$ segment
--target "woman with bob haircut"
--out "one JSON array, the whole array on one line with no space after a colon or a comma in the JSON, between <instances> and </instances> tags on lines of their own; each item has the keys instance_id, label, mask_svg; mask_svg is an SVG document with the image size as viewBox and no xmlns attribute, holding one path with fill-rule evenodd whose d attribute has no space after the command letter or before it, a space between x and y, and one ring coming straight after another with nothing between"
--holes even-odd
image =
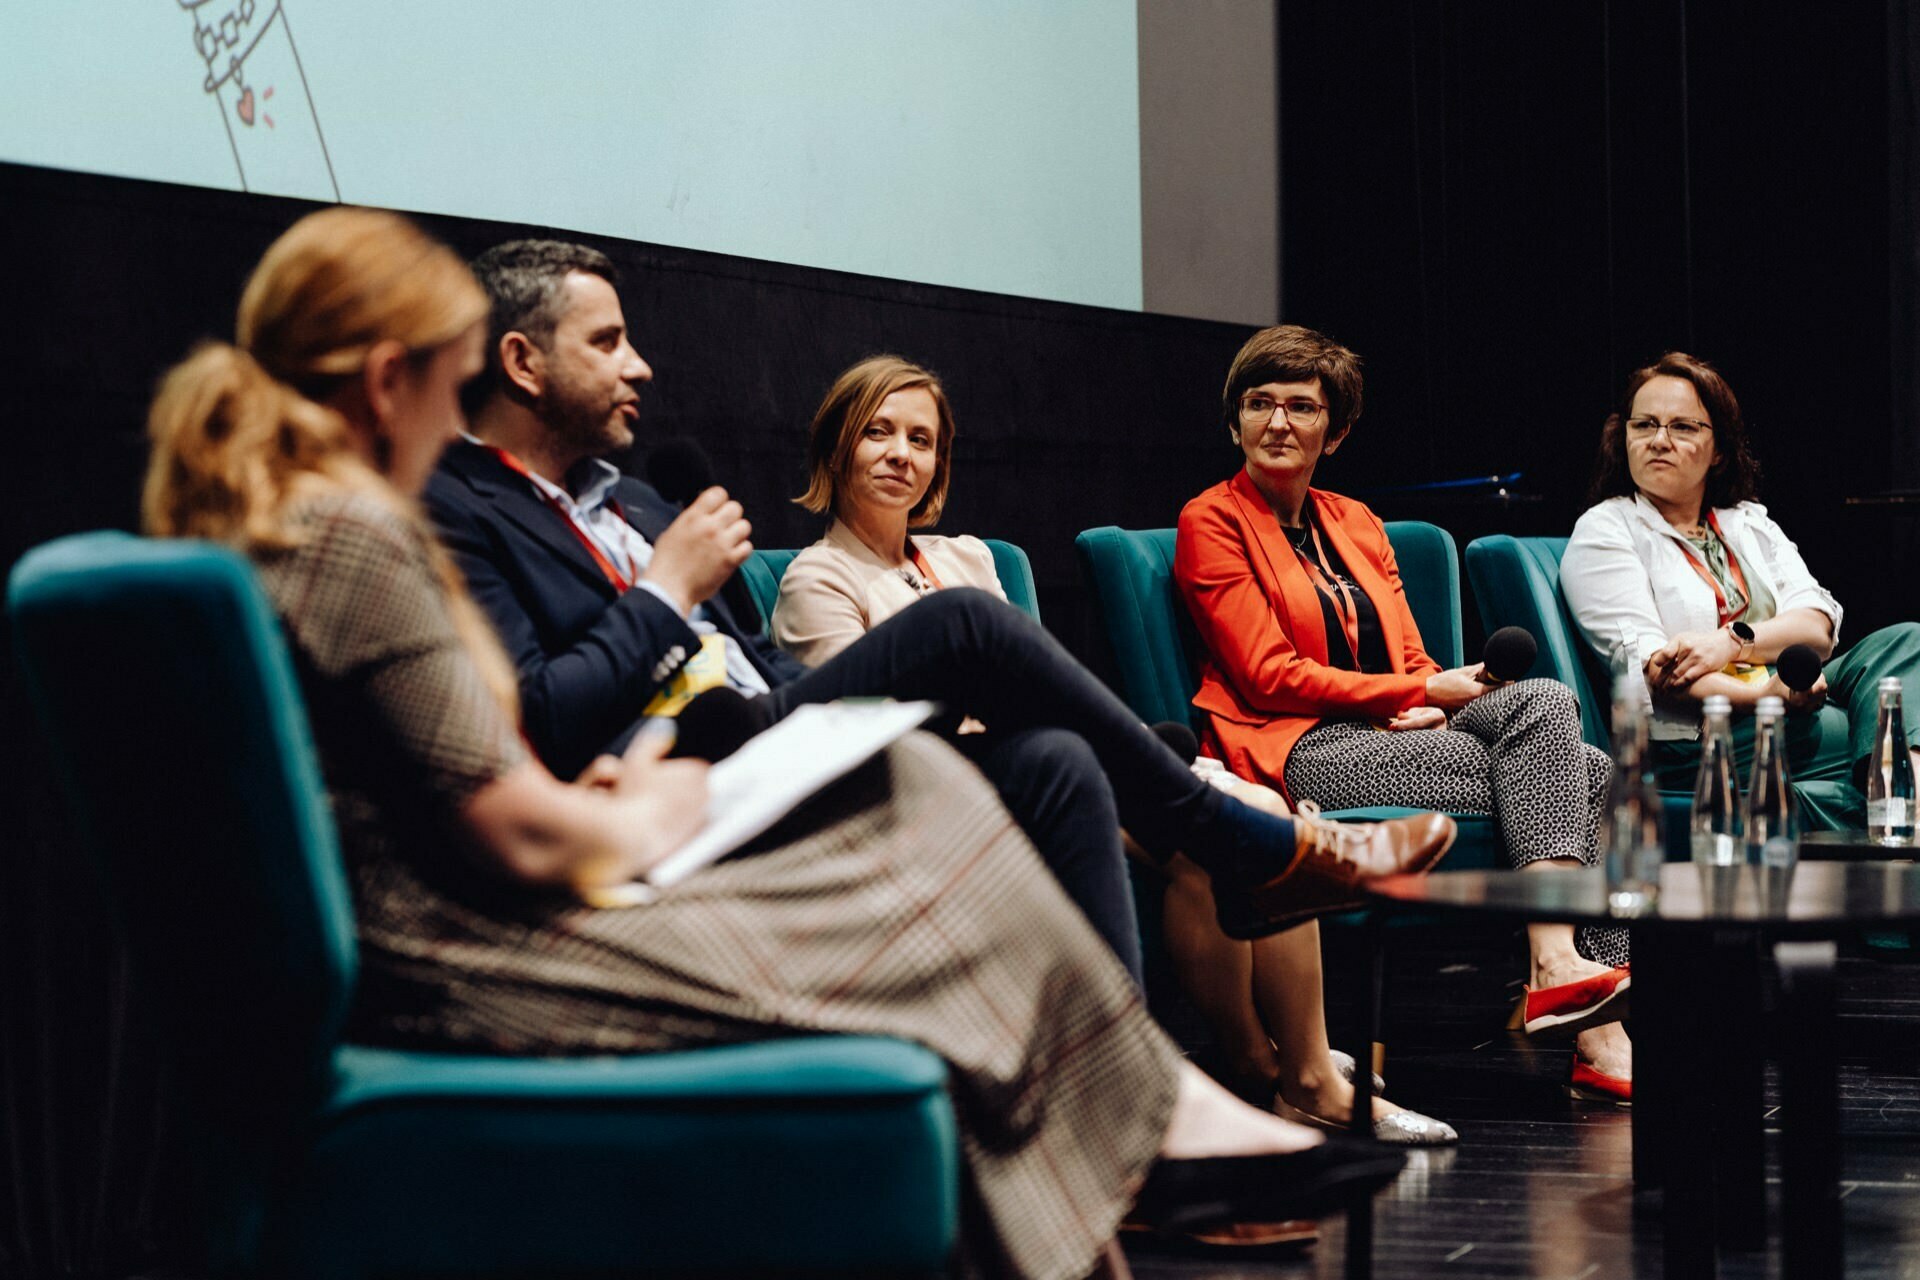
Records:
<instances>
[{"instance_id":1,"label":"woman with bob haircut","mask_svg":"<svg viewBox=\"0 0 1920 1280\"><path fill-rule=\"evenodd\" d=\"M1876 631L1836 658L1843 610L1812 575L1792 541L1758 501L1760 476L1737 399L1725 378L1711 365L1683 352L1669 352L1629 375L1618 405L1603 424L1589 507L1574 526L1559 572L1562 589L1584 639L1605 661L1643 671L1652 703L1651 750L1657 777L1668 788L1691 787L1699 755L1699 704L1710 695L1726 696L1735 708L1734 741L1740 769L1749 766L1754 737L1751 711L1761 697L1778 696L1786 702L1788 758L1805 819L1814 828L1861 827L1866 819L1862 788L1876 730L1878 682L1896 676L1908 690L1920 689L1920 626L1907 622ZM1825 662L1824 673L1804 694L1787 686L1772 665L1785 648L1805 644ZM1908 726L1909 750L1920 737L1920 717Z\"/></svg>"},{"instance_id":2,"label":"woman with bob haircut","mask_svg":"<svg viewBox=\"0 0 1920 1280\"><path fill-rule=\"evenodd\" d=\"M1358 356L1322 334L1284 324L1255 333L1233 360L1222 393L1223 425L1244 459L1234 476L1188 502L1179 519L1174 575L1208 653L1194 704L1207 714L1204 748L1235 773L1277 787L1300 809L1405 805L1493 815L1509 860L1531 873L1593 865L1611 765L1605 754L1583 743L1572 691L1549 679L1485 685L1480 665L1443 671L1422 645L1382 522L1362 503L1312 486L1318 467L1345 443L1362 410L1363 382ZM1529 1033L1576 1036L1571 1090L1617 1102L1630 1096L1631 1049L1619 1024L1629 983L1624 932L1539 923L1529 927L1530 975L1523 1016Z\"/></svg>"},{"instance_id":3,"label":"woman with bob haircut","mask_svg":"<svg viewBox=\"0 0 1920 1280\"><path fill-rule=\"evenodd\" d=\"M348 1034L365 1043L514 1054L637 1053L798 1033L873 1033L918 1040L946 1058L970 1197L959 1262L969 1274L1076 1279L1111 1261L1114 1230L1129 1207L1157 1228L1317 1214L1392 1177L1400 1157L1322 1138L1239 1102L1178 1058L1119 966L1054 886L985 784L934 737L910 734L737 857L711 867L645 906L610 905L608 893L642 875L700 825L706 798L705 765L662 759L663 736L649 733L623 758L602 757L576 785L559 782L530 754L516 728L515 683L506 660L414 504L438 453L462 428L457 391L480 367L487 300L460 260L398 215L340 207L304 217L269 248L244 289L233 344L207 343L166 376L152 408L144 520L151 534L220 539L251 557L293 650L354 893L361 965ZM741 964L741 937L753 937L767 963Z\"/></svg>"},{"instance_id":4,"label":"woman with bob haircut","mask_svg":"<svg viewBox=\"0 0 1920 1280\"><path fill-rule=\"evenodd\" d=\"M797 503L831 519L823 537L797 555L785 574L772 621L775 640L809 666L826 661L880 622L944 587L972 586L1004 598L989 549L978 538L913 532L936 523L950 489L955 423L948 397L936 373L896 356L880 354L851 366L835 380L812 418L808 439L809 485ZM1264 1106L1279 1102L1292 1117L1346 1124L1351 1114L1353 1059L1327 1043L1319 929L1314 920L1254 942L1235 941L1219 929L1209 877L1186 857L1170 859L1163 930L1176 974L1211 1026L1220 1049L1222 1076L1237 1093ZM1458 1140L1444 1123L1376 1099L1378 1138L1402 1145L1433 1145ZM1082 814L1083 864L1111 868L1126 893L1120 837L1110 808ZM1278 793L1235 777L1206 759L1198 769L1221 790L1276 814L1288 813ZM1086 906L1085 870L1055 867L1075 900ZM996 736L984 731L959 739L964 751L989 753ZM1125 897L1125 929L1133 929L1131 897Z\"/></svg>"}]
</instances>

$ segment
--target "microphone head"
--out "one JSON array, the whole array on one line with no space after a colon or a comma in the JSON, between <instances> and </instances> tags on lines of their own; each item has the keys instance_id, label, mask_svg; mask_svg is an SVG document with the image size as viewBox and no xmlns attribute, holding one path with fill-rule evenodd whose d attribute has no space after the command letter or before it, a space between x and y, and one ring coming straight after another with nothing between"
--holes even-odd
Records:
<instances>
[{"instance_id":1,"label":"microphone head","mask_svg":"<svg viewBox=\"0 0 1920 1280\"><path fill-rule=\"evenodd\" d=\"M664 440L653 449L646 462L646 478L665 499L683 506L715 483L713 462L702 446L695 440L675 437Z\"/></svg>"},{"instance_id":2,"label":"microphone head","mask_svg":"<svg viewBox=\"0 0 1920 1280\"><path fill-rule=\"evenodd\" d=\"M1192 765L1199 753L1199 744L1196 736L1188 725L1170 721L1163 721L1150 726L1152 732L1187 765Z\"/></svg>"},{"instance_id":3,"label":"microphone head","mask_svg":"<svg viewBox=\"0 0 1920 1280\"><path fill-rule=\"evenodd\" d=\"M1523 627L1509 626L1498 629L1487 638L1483 653L1483 659L1487 675L1494 680L1511 681L1523 678L1533 665L1538 653L1538 646L1534 636Z\"/></svg>"},{"instance_id":4,"label":"microphone head","mask_svg":"<svg viewBox=\"0 0 1920 1280\"><path fill-rule=\"evenodd\" d=\"M1805 644L1792 644L1782 650L1775 662L1776 671L1783 683L1797 692L1807 692L1821 676L1823 665L1817 653Z\"/></svg>"},{"instance_id":5,"label":"microphone head","mask_svg":"<svg viewBox=\"0 0 1920 1280\"><path fill-rule=\"evenodd\" d=\"M756 701L727 686L719 686L695 696L676 716L677 734L669 756L718 762L726 758L771 724L768 714Z\"/></svg>"}]
</instances>

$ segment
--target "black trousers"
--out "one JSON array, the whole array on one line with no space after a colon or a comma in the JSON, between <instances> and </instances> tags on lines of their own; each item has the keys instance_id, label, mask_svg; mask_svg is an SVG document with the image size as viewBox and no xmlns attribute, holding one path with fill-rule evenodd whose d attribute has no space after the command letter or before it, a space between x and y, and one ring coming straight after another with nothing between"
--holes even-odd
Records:
<instances>
[{"instance_id":1,"label":"black trousers","mask_svg":"<svg viewBox=\"0 0 1920 1280\"><path fill-rule=\"evenodd\" d=\"M1139 941L1118 829L1123 825L1148 850L1168 855L1181 847L1183 834L1207 809L1209 788L1098 680L1025 613L975 588L953 588L929 596L877 626L830 661L766 695L776 718L799 705L850 696L887 696L938 701L946 710L935 726L980 767L1088 919L1138 979ZM953 735L962 717L973 716L990 727L986 735Z\"/></svg>"}]
</instances>

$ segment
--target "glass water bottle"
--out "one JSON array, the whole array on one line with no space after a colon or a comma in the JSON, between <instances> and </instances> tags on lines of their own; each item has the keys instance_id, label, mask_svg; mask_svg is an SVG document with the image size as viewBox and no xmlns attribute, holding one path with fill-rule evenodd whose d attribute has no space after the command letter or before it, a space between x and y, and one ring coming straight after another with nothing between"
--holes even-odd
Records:
<instances>
[{"instance_id":1,"label":"glass water bottle","mask_svg":"<svg viewBox=\"0 0 1920 1280\"><path fill-rule=\"evenodd\" d=\"M1746 859L1739 835L1740 792L1736 776L1731 724L1731 703L1725 696L1714 695L1704 699L1700 762L1691 808L1691 855L1696 863L1718 866L1735 866Z\"/></svg>"},{"instance_id":2,"label":"glass water bottle","mask_svg":"<svg viewBox=\"0 0 1920 1280\"><path fill-rule=\"evenodd\" d=\"M1906 845L1912 843L1914 832L1915 779L1903 721L1901 680L1895 676L1882 679L1878 686L1879 699L1875 743L1866 780L1868 830L1874 839L1882 845Z\"/></svg>"},{"instance_id":3,"label":"glass water bottle","mask_svg":"<svg viewBox=\"0 0 1920 1280\"><path fill-rule=\"evenodd\" d=\"M1764 697L1756 704L1756 731L1752 770L1743 811L1748 860L1764 868L1790 868L1796 860L1798 828L1796 806L1786 759L1784 702L1779 697Z\"/></svg>"},{"instance_id":4,"label":"glass water bottle","mask_svg":"<svg viewBox=\"0 0 1920 1280\"><path fill-rule=\"evenodd\" d=\"M1640 673L1630 667L1615 679L1612 712L1614 766L1602 834L1609 904L1612 914L1625 916L1642 915L1656 905L1664 856L1661 803L1646 765L1649 721L1646 684Z\"/></svg>"}]
</instances>

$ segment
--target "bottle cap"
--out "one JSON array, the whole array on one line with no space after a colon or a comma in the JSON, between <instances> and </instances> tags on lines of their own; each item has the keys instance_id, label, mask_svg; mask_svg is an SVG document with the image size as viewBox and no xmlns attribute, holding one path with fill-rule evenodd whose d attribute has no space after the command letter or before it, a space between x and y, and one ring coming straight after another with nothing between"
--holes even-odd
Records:
<instances>
[{"instance_id":1,"label":"bottle cap","mask_svg":"<svg viewBox=\"0 0 1920 1280\"><path fill-rule=\"evenodd\" d=\"M1729 698L1723 695L1711 695L1703 700L1703 714L1710 716L1714 715L1731 716L1731 703Z\"/></svg>"},{"instance_id":2,"label":"bottle cap","mask_svg":"<svg viewBox=\"0 0 1920 1280\"><path fill-rule=\"evenodd\" d=\"M1785 713L1784 699L1774 696L1767 696L1758 700L1755 710L1757 717L1783 717Z\"/></svg>"},{"instance_id":3,"label":"bottle cap","mask_svg":"<svg viewBox=\"0 0 1920 1280\"><path fill-rule=\"evenodd\" d=\"M1882 693L1891 692L1900 695L1903 691L1903 685L1901 679L1896 676L1890 676L1881 679L1878 683L1878 690Z\"/></svg>"}]
</instances>

